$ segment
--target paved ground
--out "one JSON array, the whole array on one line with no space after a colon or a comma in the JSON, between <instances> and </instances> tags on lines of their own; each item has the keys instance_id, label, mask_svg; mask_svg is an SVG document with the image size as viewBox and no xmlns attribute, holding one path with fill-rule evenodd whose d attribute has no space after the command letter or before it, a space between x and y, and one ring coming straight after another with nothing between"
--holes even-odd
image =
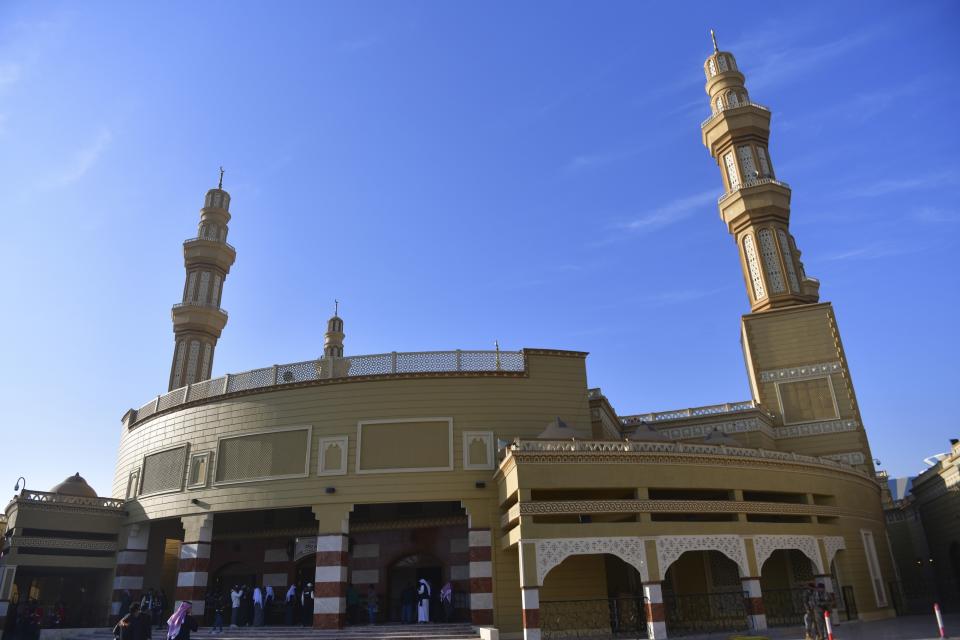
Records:
<instances>
[{"instance_id":1,"label":"paved ground","mask_svg":"<svg viewBox=\"0 0 960 640\"><path fill-rule=\"evenodd\" d=\"M834 625L834 640L940 640L935 618L932 613L926 616L908 616L875 622L864 623L860 622L842 623ZM803 629L798 627L769 629L758 636L772 640L803 640ZM945 627L949 637L960 638L960 614L945 615ZM728 632L705 635L683 636L683 640L724 640L737 636Z\"/></svg>"}]
</instances>

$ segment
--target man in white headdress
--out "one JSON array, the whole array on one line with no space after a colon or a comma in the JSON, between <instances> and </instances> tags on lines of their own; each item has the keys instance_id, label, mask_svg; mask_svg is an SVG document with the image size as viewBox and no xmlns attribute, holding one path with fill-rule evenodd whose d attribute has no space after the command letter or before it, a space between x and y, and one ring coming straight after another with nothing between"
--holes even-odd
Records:
<instances>
[{"instance_id":1,"label":"man in white headdress","mask_svg":"<svg viewBox=\"0 0 960 640\"><path fill-rule=\"evenodd\" d=\"M418 586L418 604L417 608L418 616L418 623L425 623L429 621L429 608L431 593L431 588L427 580L423 578L420 578Z\"/></svg>"}]
</instances>

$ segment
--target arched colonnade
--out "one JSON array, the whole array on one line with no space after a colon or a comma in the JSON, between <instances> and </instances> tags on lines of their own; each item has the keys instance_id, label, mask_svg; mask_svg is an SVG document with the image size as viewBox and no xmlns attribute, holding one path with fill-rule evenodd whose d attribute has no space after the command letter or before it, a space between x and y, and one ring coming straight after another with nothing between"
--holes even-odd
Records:
<instances>
[{"instance_id":1,"label":"arched colonnade","mask_svg":"<svg viewBox=\"0 0 960 640\"><path fill-rule=\"evenodd\" d=\"M687 552L718 552L735 564L739 573L748 625L754 630L761 630L767 627L760 581L761 569L777 550L793 550L801 553L810 561L816 580L830 592L835 589L829 571L837 551L847 548L843 536L764 535L744 536L731 535L715 535L632 537L563 538L522 540L519 544L521 593L523 616L524 640L541 640L540 609L540 591L551 571L572 556L607 554L618 558L635 569L640 577L645 607L648 637L653 640L667 637L666 615L662 585L671 566Z\"/></svg>"}]
</instances>

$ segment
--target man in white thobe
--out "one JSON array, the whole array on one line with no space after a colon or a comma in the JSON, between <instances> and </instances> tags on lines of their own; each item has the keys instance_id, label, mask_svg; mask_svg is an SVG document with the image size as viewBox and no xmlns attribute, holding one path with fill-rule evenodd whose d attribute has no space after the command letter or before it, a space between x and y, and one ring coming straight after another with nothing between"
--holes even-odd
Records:
<instances>
[{"instance_id":1,"label":"man in white thobe","mask_svg":"<svg viewBox=\"0 0 960 640\"><path fill-rule=\"evenodd\" d=\"M418 603L417 607L418 615L418 623L424 623L429 622L429 608L431 593L430 585L426 579L421 578L419 581L418 590Z\"/></svg>"}]
</instances>

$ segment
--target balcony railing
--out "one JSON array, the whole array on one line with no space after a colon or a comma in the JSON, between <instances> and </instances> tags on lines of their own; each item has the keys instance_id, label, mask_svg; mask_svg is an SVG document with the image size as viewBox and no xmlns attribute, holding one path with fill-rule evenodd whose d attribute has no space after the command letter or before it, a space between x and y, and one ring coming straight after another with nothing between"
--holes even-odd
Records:
<instances>
[{"instance_id":1,"label":"balcony railing","mask_svg":"<svg viewBox=\"0 0 960 640\"><path fill-rule=\"evenodd\" d=\"M744 402L727 403L661 412L621 416L621 423L625 426L631 426L643 423L653 423L683 419L695 417L708 416L746 411L758 408L759 405L752 401L742 401Z\"/></svg>"},{"instance_id":2,"label":"balcony railing","mask_svg":"<svg viewBox=\"0 0 960 640\"><path fill-rule=\"evenodd\" d=\"M746 181L736 188L722 195L718 199L718 205L735 194L743 190L766 184L774 184L789 189L789 184L770 177L765 177L763 178L751 179Z\"/></svg>"},{"instance_id":3,"label":"balcony railing","mask_svg":"<svg viewBox=\"0 0 960 640\"><path fill-rule=\"evenodd\" d=\"M177 303L173 305L172 309L185 308L189 308L193 307L213 309L225 316L228 316L228 312L220 308L218 304L214 303L194 301L189 301L187 302Z\"/></svg>"},{"instance_id":4,"label":"balcony railing","mask_svg":"<svg viewBox=\"0 0 960 640\"><path fill-rule=\"evenodd\" d=\"M217 239L200 237L195 237L193 238L189 238L184 241L184 245L202 241L207 242L212 242L225 245L227 247L236 252L235 248L229 243L225 241L221 241Z\"/></svg>"},{"instance_id":5,"label":"balcony railing","mask_svg":"<svg viewBox=\"0 0 960 640\"><path fill-rule=\"evenodd\" d=\"M748 107L754 107L769 112L769 108L763 105L751 102L743 103L733 106L724 106L701 123L701 129L706 126L712 121L723 113L729 112Z\"/></svg>"},{"instance_id":6,"label":"balcony railing","mask_svg":"<svg viewBox=\"0 0 960 640\"><path fill-rule=\"evenodd\" d=\"M176 389L153 399L135 411L129 419L128 425L141 421L157 413L184 404L242 391L333 378L348 378L425 373L484 373L525 371L524 351L457 351L401 352L353 356L342 358L325 358L263 368L207 380Z\"/></svg>"}]
</instances>

